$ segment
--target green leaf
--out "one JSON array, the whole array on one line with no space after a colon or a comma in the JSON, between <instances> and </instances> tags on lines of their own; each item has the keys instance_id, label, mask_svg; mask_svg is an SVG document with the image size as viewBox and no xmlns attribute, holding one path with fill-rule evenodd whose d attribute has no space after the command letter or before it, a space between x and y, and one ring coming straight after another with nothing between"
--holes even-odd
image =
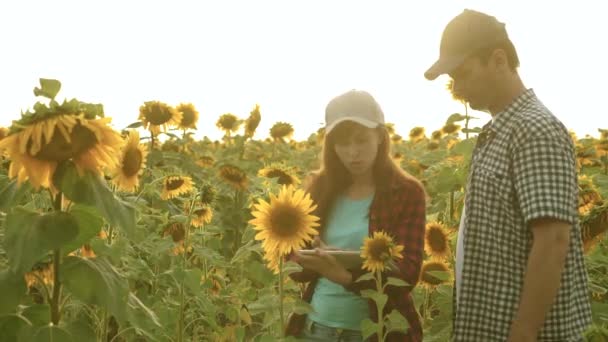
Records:
<instances>
[{"instance_id":1,"label":"green leaf","mask_svg":"<svg viewBox=\"0 0 608 342\"><path fill-rule=\"evenodd\" d=\"M2 337L2 341L18 341L22 331L31 327L24 317L16 315L8 315L0 317L0 336Z\"/></svg>"},{"instance_id":2,"label":"green leaf","mask_svg":"<svg viewBox=\"0 0 608 342\"><path fill-rule=\"evenodd\" d=\"M65 245L63 249L65 253L69 253L80 247L84 244L87 243L100 232L104 222L102 217L100 216L95 208L83 205L75 204L70 211L70 213L76 220L78 227L78 235L69 243Z\"/></svg>"},{"instance_id":3,"label":"green leaf","mask_svg":"<svg viewBox=\"0 0 608 342\"><path fill-rule=\"evenodd\" d=\"M466 116L458 113L453 113L455 114L450 115L446 121L446 125L461 121L466 119Z\"/></svg>"},{"instance_id":4,"label":"green leaf","mask_svg":"<svg viewBox=\"0 0 608 342\"><path fill-rule=\"evenodd\" d=\"M366 339L375 334L378 332L378 324L372 321L368 318L365 318L365 319L361 321L361 332L363 339Z\"/></svg>"},{"instance_id":5,"label":"green leaf","mask_svg":"<svg viewBox=\"0 0 608 342\"><path fill-rule=\"evenodd\" d=\"M42 96L53 100L62 87L60 81L53 79L48 79L40 78L39 81L41 86L39 89L38 87L34 88L34 92L35 96Z\"/></svg>"},{"instance_id":6,"label":"green leaf","mask_svg":"<svg viewBox=\"0 0 608 342\"><path fill-rule=\"evenodd\" d=\"M473 127L475 128L463 128L461 131L461 132L466 134L467 133L481 133L482 129L483 128L477 127Z\"/></svg>"},{"instance_id":7,"label":"green leaf","mask_svg":"<svg viewBox=\"0 0 608 342\"><path fill-rule=\"evenodd\" d=\"M4 245L13 273L18 273L23 274L31 269L34 263L45 254L41 249L40 243L36 237L36 230L35 228L40 216L37 212L31 211L22 207L14 207L9 213L6 218L5 225L5 238Z\"/></svg>"},{"instance_id":8,"label":"green leaf","mask_svg":"<svg viewBox=\"0 0 608 342\"><path fill-rule=\"evenodd\" d=\"M31 340L33 342L75 342L70 333L64 329L58 326L45 326L38 329L34 334Z\"/></svg>"},{"instance_id":9,"label":"green leaf","mask_svg":"<svg viewBox=\"0 0 608 342\"><path fill-rule=\"evenodd\" d=\"M439 280L442 282L445 282L449 280L450 276L449 272L441 271L427 271L426 273Z\"/></svg>"},{"instance_id":10,"label":"green leaf","mask_svg":"<svg viewBox=\"0 0 608 342\"><path fill-rule=\"evenodd\" d=\"M125 315L125 308L128 297L128 282L122 278L111 264L104 258L86 259L74 256L67 256L62 264L61 281L70 292L77 298L86 303L100 306L107 309L120 321L124 321Z\"/></svg>"},{"instance_id":11,"label":"green leaf","mask_svg":"<svg viewBox=\"0 0 608 342\"><path fill-rule=\"evenodd\" d=\"M138 128L143 126L143 122L142 121L138 121L136 122L135 122L127 126L126 129L131 129Z\"/></svg>"},{"instance_id":12,"label":"green leaf","mask_svg":"<svg viewBox=\"0 0 608 342\"><path fill-rule=\"evenodd\" d=\"M373 274L372 272L368 272L364 274L354 281L357 282L361 282L365 281L374 280L375 279Z\"/></svg>"},{"instance_id":13,"label":"green leaf","mask_svg":"<svg viewBox=\"0 0 608 342\"><path fill-rule=\"evenodd\" d=\"M0 211L9 212L10 208L20 203L26 193L32 189L29 182L22 183L21 185L18 185L17 180L12 180L2 187L0 191Z\"/></svg>"},{"instance_id":14,"label":"green leaf","mask_svg":"<svg viewBox=\"0 0 608 342\"><path fill-rule=\"evenodd\" d=\"M54 213L42 215L37 223L37 228L40 234L40 237L44 243L45 247L49 250L53 250L62 248L69 242L73 241L78 236L79 230L77 221L70 213L62 212L54 212Z\"/></svg>"},{"instance_id":15,"label":"green leaf","mask_svg":"<svg viewBox=\"0 0 608 342\"><path fill-rule=\"evenodd\" d=\"M294 302L293 311L297 314L307 314L314 311L314 309L311 304L302 300L298 299Z\"/></svg>"},{"instance_id":16,"label":"green leaf","mask_svg":"<svg viewBox=\"0 0 608 342\"><path fill-rule=\"evenodd\" d=\"M59 165L53 179L53 183L70 199L74 202L96 207L103 216L112 226L120 228L130 237L135 237L136 220L134 207L118 198L114 194L108 187L104 179L88 171L86 171L83 177L79 176L75 166L72 162L66 162Z\"/></svg>"},{"instance_id":17,"label":"green leaf","mask_svg":"<svg viewBox=\"0 0 608 342\"><path fill-rule=\"evenodd\" d=\"M201 270L197 268L192 268L194 269L190 269L185 272L184 283L194 294L196 294L200 293L201 287L202 272Z\"/></svg>"},{"instance_id":18,"label":"green leaf","mask_svg":"<svg viewBox=\"0 0 608 342\"><path fill-rule=\"evenodd\" d=\"M401 279L393 277L388 277L386 285L389 286L389 285L394 286L400 287L405 286L409 286L409 284Z\"/></svg>"},{"instance_id":19,"label":"green leaf","mask_svg":"<svg viewBox=\"0 0 608 342\"><path fill-rule=\"evenodd\" d=\"M292 261L288 261L283 264L283 274L287 276L293 273L300 272L303 270L303 267L297 263Z\"/></svg>"},{"instance_id":20,"label":"green leaf","mask_svg":"<svg viewBox=\"0 0 608 342\"><path fill-rule=\"evenodd\" d=\"M247 259L252 252L260 252L261 250L261 246L260 244L256 244L255 241L251 240L246 244L240 247L235 254L231 261L232 265L240 261L243 261Z\"/></svg>"},{"instance_id":21,"label":"green leaf","mask_svg":"<svg viewBox=\"0 0 608 342\"><path fill-rule=\"evenodd\" d=\"M406 333L409 328L409 324L408 322L403 315L396 310L392 310L390 314L386 316L387 324L386 326L388 331L398 331Z\"/></svg>"},{"instance_id":22,"label":"green leaf","mask_svg":"<svg viewBox=\"0 0 608 342\"><path fill-rule=\"evenodd\" d=\"M0 293L2 297L0 301L0 316L14 312L17 306L25 295L27 290L25 280L23 274L16 274L7 269L0 272Z\"/></svg>"},{"instance_id":23,"label":"green leaf","mask_svg":"<svg viewBox=\"0 0 608 342\"><path fill-rule=\"evenodd\" d=\"M35 326L39 326L48 325L51 321L50 310L50 306L47 304L38 304L26 307L22 312L22 316L26 318Z\"/></svg>"},{"instance_id":24,"label":"green leaf","mask_svg":"<svg viewBox=\"0 0 608 342\"><path fill-rule=\"evenodd\" d=\"M158 341L158 336L153 336L155 335L153 330L162 326L158 317L152 309L148 308L135 294L131 293L129 295L127 311L129 323L145 334L150 339L154 341Z\"/></svg>"}]
</instances>

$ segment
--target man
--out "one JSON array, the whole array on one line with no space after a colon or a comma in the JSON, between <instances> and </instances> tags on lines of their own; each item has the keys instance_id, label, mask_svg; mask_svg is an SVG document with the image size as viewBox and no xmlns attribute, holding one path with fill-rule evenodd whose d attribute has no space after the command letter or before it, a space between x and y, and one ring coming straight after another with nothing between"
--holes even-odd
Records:
<instances>
[{"instance_id":1,"label":"man","mask_svg":"<svg viewBox=\"0 0 608 342\"><path fill-rule=\"evenodd\" d=\"M490 112L492 119L482 129L473 152L458 240L456 267L455 315L453 341L504 341L515 342L538 341L582 341L583 334L591 319L587 274L584 263L577 207L578 191L573 144L566 128L537 97L532 89L526 88L518 75L519 59L503 23L486 14L467 9L450 21L442 34L439 60L426 71L425 78L433 80L443 73L453 78L453 94L467 101L472 109Z\"/></svg>"}]
</instances>

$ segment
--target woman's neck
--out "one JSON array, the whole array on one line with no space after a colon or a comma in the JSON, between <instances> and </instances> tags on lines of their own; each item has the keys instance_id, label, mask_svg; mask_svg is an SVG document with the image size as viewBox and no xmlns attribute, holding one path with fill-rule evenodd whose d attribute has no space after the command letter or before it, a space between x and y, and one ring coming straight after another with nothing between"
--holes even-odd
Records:
<instances>
[{"instance_id":1,"label":"woman's neck","mask_svg":"<svg viewBox=\"0 0 608 342\"><path fill-rule=\"evenodd\" d=\"M370 195L374 192L376 187L373 177L370 174L366 177L353 177L353 181L350 186L346 189L345 194L348 197L353 199L364 198Z\"/></svg>"}]
</instances>

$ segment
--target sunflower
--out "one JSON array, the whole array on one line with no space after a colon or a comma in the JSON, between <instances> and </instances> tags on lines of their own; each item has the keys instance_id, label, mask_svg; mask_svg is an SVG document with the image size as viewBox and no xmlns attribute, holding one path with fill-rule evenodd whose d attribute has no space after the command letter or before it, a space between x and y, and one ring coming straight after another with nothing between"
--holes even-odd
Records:
<instances>
[{"instance_id":1,"label":"sunflower","mask_svg":"<svg viewBox=\"0 0 608 342\"><path fill-rule=\"evenodd\" d=\"M316 133L316 143L319 145L323 144L325 137L325 129L326 128L322 127L318 129Z\"/></svg>"},{"instance_id":2,"label":"sunflower","mask_svg":"<svg viewBox=\"0 0 608 342\"><path fill-rule=\"evenodd\" d=\"M596 206L589 212L590 213L581 219L581 235L585 252L589 252L602 238L608 230L608 201L605 201L602 205Z\"/></svg>"},{"instance_id":3,"label":"sunflower","mask_svg":"<svg viewBox=\"0 0 608 342\"><path fill-rule=\"evenodd\" d=\"M427 148L430 152L431 151L437 150L440 146L439 142L435 141L431 141L427 144Z\"/></svg>"},{"instance_id":4,"label":"sunflower","mask_svg":"<svg viewBox=\"0 0 608 342\"><path fill-rule=\"evenodd\" d=\"M596 149L601 152L608 153L608 138L603 138L605 139L600 139L596 145Z\"/></svg>"},{"instance_id":5,"label":"sunflower","mask_svg":"<svg viewBox=\"0 0 608 342\"><path fill-rule=\"evenodd\" d=\"M261 117L260 108L259 104L256 104L254 109L250 112L250 116L248 118L245 123L245 135L250 138L254 135L257 128L261 120Z\"/></svg>"},{"instance_id":6,"label":"sunflower","mask_svg":"<svg viewBox=\"0 0 608 342\"><path fill-rule=\"evenodd\" d=\"M260 198L253 206L255 210L251 213L254 218L249 221L258 232L255 237L256 240L262 240L262 246L270 261L274 262L278 258L286 255L296 249L304 247L307 242L311 242L313 238L319 232L314 228L319 226L319 218L311 213L316 209L316 204L314 204L309 194L292 186L283 186L278 195L271 194L269 203Z\"/></svg>"},{"instance_id":7,"label":"sunflower","mask_svg":"<svg viewBox=\"0 0 608 342\"><path fill-rule=\"evenodd\" d=\"M167 176L164 180L163 191L162 189L161 199L166 200L174 198L181 195L189 193L193 191L193 183L191 177L177 176Z\"/></svg>"},{"instance_id":8,"label":"sunflower","mask_svg":"<svg viewBox=\"0 0 608 342\"><path fill-rule=\"evenodd\" d=\"M440 261L428 261L423 264L420 274L420 281L421 285L427 288L432 289L442 284L446 284L451 282L452 275L448 265L444 262ZM448 276L440 278L430 272L445 272Z\"/></svg>"},{"instance_id":9,"label":"sunflower","mask_svg":"<svg viewBox=\"0 0 608 342\"><path fill-rule=\"evenodd\" d=\"M146 101L140 108L140 112L139 119L143 122L144 128L149 130L152 134L157 135L161 133L161 131L165 132L168 126L178 126L182 120L182 113L178 111L174 108L162 102L156 101Z\"/></svg>"},{"instance_id":10,"label":"sunflower","mask_svg":"<svg viewBox=\"0 0 608 342\"><path fill-rule=\"evenodd\" d=\"M578 211L581 216L584 216L590 213L593 208L598 205L602 203L602 198L597 188L593 182L593 180L586 175L582 175L578 177L579 189L579 202Z\"/></svg>"},{"instance_id":11,"label":"sunflower","mask_svg":"<svg viewBox=\"0 0 608 342\"><path fill-rule=\"evenodd\" d=\"M291 124L283 122L277 122L271 127L270 131L270 135L274 140L275 141L284 141L292 136L294 132L293 126Z\"/></svg>"},{"instance_id":12,"label":"sunflower","mask_svg":"<svg viewBox=\"0 0 608 342\"><path fill-rule=\"evenodd\" d=\"M398 134L396 134L391 137L391 142L395 144L402 142L403 140L402 136Z\"/></svg>"},{"instance_id":13,"label":"sunflower","mask_svg":"<svg viewBox=\"0 0 608 342\"><path fill-rule=\"evenodd\" d=\"M197 129L196 125L198 121L199 117L199 112L195 108L193 104L189 103L181 103L176 107L176 111L180 112L182 115L180 122L177 126L182 130L191 129Z\"/></svg>"},{"instance_id":14,"label":"sunflower","mask_svg":"<svg viewBox=\"0 0 608 342\"><path fill-rule=\"evenodd\" d=\"M84 258L96 258L96 254L95 253L90 245L91 244L84 244L80 249L80 256Z\"/></svg>"},{"instance_id":15,"label":"sunflower","mask_svg":"<svg viewBox=\"0 0 608 342\"><path fill-rule=\"evenodd\" d=\"M236 166L230 164L226 164L221 166L219 170L219 176L236 190L245 190L248 185L248 181L247 174L242 170Z\"/></svg>"},{"instance_id":16,"label":"sunflower","mask_svg":"<svg viewBox=\"0 0 608 342\"><path fill-rule=\"evenodd\" d=\"M296 175L296 171L294 167L289 167L283 163L274 163L264 168L259 170L258 175L262 177L271 178L277 178L277 183L281 185L292 185L296 186L300 184L300 181Z\"/></svg>"},{"instance_id":17,"label":"sunflower","mask_svg":"<svg viewBox=\"0 0 608 342\"><path fill-rule=\"evenodd\" d=\"M237 131L242 123L242 121L238 119L235 115L230 113L222 114L216 123L216 126L223 131L224 131L227 136L230 136L230 134Z\"/></svg>"},{"instance_id":18,"label":"sunflower","mask_svg":"<svg viewBox=\"0 0 608 342\"><path fill-rule=\"evenodd\" d=\"M390 136L391 136L396 133L396 131L395 127L393 123L387 123L384 125L389 135Z\"/></svg>"},{"instance_id":19,"label":"sunflower","mask_svg":"<svg viewBox=\"0 0 608 342\"><path fill-rule=\"evenodd\" d=\"M425 134L425 128L423 127L415 127L411 129L409 134L409 138L412 142L416 142L424 138Z\"/></svg>"},{"instance_id":20,"label":"sunflower","mask_svg":"<svg viewBox=\"0 0 608 342\"><path fill-rule=\"evenodd\" d=\"M446 258L450 253L449 237L445 227L441 223L437 222L430 222L426 225L425 234L425 252L429 255L436 260L441 260Z\"/></svg>"},{"instance_id":21,"label":"sunflower","mask_svg":"<svg viewBox=\"0 0 608 342\"><path fill-rule=\"evenodd\" d=\"M0 141L0 155L4 150L11 161L9 172L9 178L17 177L20 184L28 179L35 189L51 187L54 173L58 164L71 159L81 175L87 170L100 175L104 170L114 170L119 163L118 156L124 143L119 133L108 126L112 118L97 118L87 113L73 114L63 114L51 113L44 115L38 115L33 121L31 117L24 116L21 121L14 122L9 135Z\"/></svg>"},{"instance_id":22,"label":"sunflower","mask_svg":"<svg viewBox=\"0 0 608 342\"><path fill-rule=\"evenodd\" d=\"M204 206L193 210L194 217L191 222L192 226L197 227L201 227L211 222L213 216L213 212L211 208L207 206Z\"/></svg>"},{"instance_id":23,"label":"sunflower","mask_svg":"<svg viewBox=\"0 0 608 342\"><path fill-rule=\"evenodd\" d=\"M215 159L213 157L209 156L201 156L196 162L197 165L204 168L209 168L213 167L215 163Z\"/></svg>"},{"instance_id":24,"label":"sunflower","mask_svg":"<svg viewBox=\"0 0 608 342\"><path fill-rule=\"evenodd\" d=\"M205 184L201 187L200 194L200 202L204 205L211 205L215 199L217 192L215 188L210 184Z\"/></svg>"},{"instance_id":25,"label":"sunflower","mask_svg":"<svg viewBox=\"0 0 608 342\"><path fill-rule=\"evenodd\" d=\"M432 140L440 140L443 136L443 132L441 130L437 130L432 132L431 137Z\"/></svg>"},{"instance_id":26,"label":"sunflower","mask_svg":"<svg viewBox=\"0 0 608 342\"><path fill-rule=\"evenodd\" d=\"M134 130L130 130L128 135L127 144L123 147L120 159L120 165L116 170L112 181L119 189L128 192L133 192L139 187L139 177L143 172L144 167L146 163L148 152L147 146L140 143L140 137L138 131Z\"/></svg>"},{"instance_id":27,"label":"sunflower","mask_svg":"<svg viewBox=\"0 0 608 342\"><path fill-rule=\"evenodd\" d=\"M54 282L54 273L52 267L52 263L48 263L44 264L38 264L34 267L32 271L25 273L24 278L25 278L26 286L30 288L36 285L41 285L52 286ZM42 285L41 281L42 279Z\"/></svg>"},{"instance_id":28,"label":"sunflower","mask_svg":"<svg viewBox=\"0 0 608 342\"><path fill-rule=\"evenodd\" d=\"M444 125L441 130L444 134L450 134L458 132L460 130L461 126L453 123L448 123Z\"/></svg>"},{"instance_id":29,"label":"sunflower","mask_svg":"<svg viewBox=\"0 0 608 342\"><path fill-rule=\"evenodd\" d=\"M388 264L396 258L403 258L402 252L404 248L402 245L396 245L391 237L386 233L381 231L373 232L373 237L365 237L362 248L361 256L364 260L362 268L370 271L371 272L383 271Z\"/></svg>"},{"instance_id":30,"label":"sunflower","mask_svg":"<svg viewBox=\"0 0 608 342\"><path fill-rule=\"evenodd\" d=\"M174 222L167 224L163 229L162 236L165 237L169 235L171 235L173 242L178 243L184 240L186 232L183 224L178 222Z\"/></svg>"}]
</instances>

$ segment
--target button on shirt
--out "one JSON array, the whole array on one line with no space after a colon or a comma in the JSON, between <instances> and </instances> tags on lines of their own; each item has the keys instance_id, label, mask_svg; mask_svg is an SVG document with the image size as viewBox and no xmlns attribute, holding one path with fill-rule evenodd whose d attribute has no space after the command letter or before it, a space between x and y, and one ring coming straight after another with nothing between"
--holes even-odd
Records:
<instances>
[{"instance_id":1,"label":"button on shirt","mask_svg":"<svg viewBox=\"0 0 608 342\"><path fill-rule=\"evenodd\" d=\"M466 342L485 341L505 341L518 306L532 240L529 222L536 218L554 218L571 223L570 245L557 297L547 316L538 337L538 341L578 341L591 321L587 273L585 268L577 208L578 194L574 146L566 127L541 103L532 89L528 89L492 121L485 125L478 138L473 154L465 196L466 213L461 224L462 262L457 267L457 296L453 340Z\"/></svg>"}]
</instances>

